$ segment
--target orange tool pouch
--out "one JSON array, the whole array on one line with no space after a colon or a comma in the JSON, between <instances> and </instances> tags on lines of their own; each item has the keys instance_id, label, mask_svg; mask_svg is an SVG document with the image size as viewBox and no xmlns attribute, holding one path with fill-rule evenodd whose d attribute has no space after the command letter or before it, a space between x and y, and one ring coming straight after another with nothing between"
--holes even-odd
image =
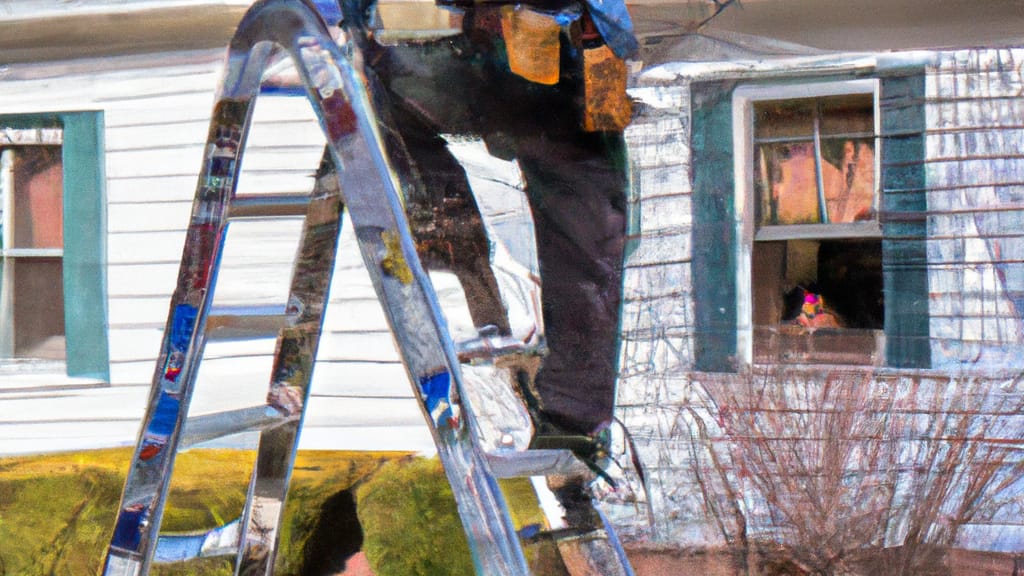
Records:
<instances>
[{"instance_id":1,"label":"orange tool pouch","mask_svg":"<svg viewBox=\"0 0 1024 576\"><path fill-rule=\"evenodd\" d=\"M630 121L632 112L631 102L626 94L627 70L625 62L617 57L608 46L603 43L597 47L584 49L583 62L583 71L584 81L583 94L584 98L583 125L584 130L593 132L600 131L609 131L622 132Z\"/></svg>"},{"instance_id":2,"label":"orange tool pouch","mask_svg":"<svg viewBox=\"0 0 1024 576\"><path fill-rule=\"evenodd\" d=\"M533 10L525 6L506 5L501 7L501 26L510 68L513 73L535 83L553 85L559 81L560 39L561 26L552 17Z\"/></svg>"},{"instance_id":3,"label":"orange tool pouch","mask_svg":"<svg viewBox=\"0 0 1024 576\"><path fill-rule=\"evenodd\" d=\"M583 111L582 124L584 130L593 132L604 131L621 132L631 120L632 106L626 92L627 76L628 71L625 62L616 56L603 40L589 14L585 12L581 22L581 40L583 47Z\"/></svg>"}]
</instances>

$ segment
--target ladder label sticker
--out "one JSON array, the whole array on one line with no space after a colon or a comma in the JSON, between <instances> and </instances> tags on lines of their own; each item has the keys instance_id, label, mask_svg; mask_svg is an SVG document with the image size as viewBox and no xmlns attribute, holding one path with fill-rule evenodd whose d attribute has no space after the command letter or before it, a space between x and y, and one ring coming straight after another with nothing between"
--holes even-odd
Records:
<instances>
[{"instance_id":1,"label":"ladder label sticker","mask_svg":"<svg viewBox=\"0 0 1024 576\"><path fill-rule=\"evenodd\" d=\"M396 231L392 230L386 230L381 233L381 240L383 241L385 249L385 255L381 262L382 271L387 274L397 279L403 284L407 285L412 283L413 279L413 273L406 260L402 251L400 234Z\"/></svg>"},{"instance_id":2,"label":"ladder label sticker","mask_svg":"<svg viewBox=\"0 0 1024 576\"><path fill-rule=\"evenodd\" d=\"M321 102L325 113L328 135L334 142L344 137L356 132L358 119L352 107L340 89L322 98Z\"/></svg>"},{"instance_id":3,"label":"ladder label sticker","mask_svg":"<svg viewBox=\"0 0 1024 576\"><path fill-rule=\"evenodd\" d=\"M451 378L449 372L442 372L431 376L421 378L419 385L423 401L433 421L439 426L444 425L454 429L459 427L458 406L452 406L450 398Z\"/></svg>"},{"instance_id":4,"label":"ladder label sticker","mask_svg":"<svg viewBox=\"0 0 1024 576\"><path fill-rule=\"evenodd\" d=\"M184 366L185 354L193 333L198 311L193 305L181 304L175 307L171 324L167 354L163 370L162 389L167 392L175 393L180 390L178 383Z\"/></svg>"},{"instance_id":5,"label":"ladder label sticker","mask_svg":"<svg viewBox=\"0 0 1024 576\"><path fill-rule=\"evenodd\" d=\"M177 422L180 409L180 399L166 392L161 392L148 427L147 427L139 457L142 461L149 461L158 455L166 444Z\"/></svg>"},{"instance_id":6,"label":"ladder label sticker","mask_svg":"<svg viewBox=\"0 0 1024 576\"><path fill-rule=\"evenodd\" d=\"M186 304L180 304L175 307L169 340L170 351L184 352L187 348L193 334L195 321L198 315L198 311L196 307Z\"/></svg>"},{"instance_id":7,"label":"ladder label sticker","mask_svg":"<svg viewBox=\"0 0 1024 576\"><path fill-rule=\"evenodd\" d=\"M145 504L132 504L122 510L118 518L112 540L112 545L125 550L138 551L142 538L142 526L148 515L148 509Z\"/></svg>"},{"instance_id":8,"label":"ladder label sticker","mask_svg":"<svg viewBox=\"0 0 1024 576\"><path fill-rule=\"evenodd\" d=\"M186 244L186 251L183 257L183 263L187 263L187 268L183 269L184 278L189 289L195 291L203 291L209 288L210 273L213 265L214 252L221 233L216 222L211 221L207 215L200 214L187 233ZM191 319L195 318L195 308L186 304L181 304L175 312L176 316L184 308L192 308ZM189 329L188 337L191 337L191 323Z\"/></svg>"}]
</instances>

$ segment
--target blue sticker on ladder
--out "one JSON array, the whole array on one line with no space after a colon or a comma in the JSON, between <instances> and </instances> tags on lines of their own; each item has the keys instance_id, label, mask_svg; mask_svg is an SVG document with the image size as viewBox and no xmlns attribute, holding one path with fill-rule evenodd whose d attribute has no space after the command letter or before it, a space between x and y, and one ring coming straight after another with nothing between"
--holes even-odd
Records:
<instances>
[{"instance_id":1,"label":"blue sticker on ladder","mask_svg":"<svg viewBox=\"0 0 1024 576\"><path fill-rule=\"evenodd\" d=\"M169 341L171 350L183 351L186 350L193 334L195 322L198 312L196 307L186 304L180 304L175 307L172 320Z\"/></svg>"},{"instance_id":2,"label":"blue sticker on ladder","mask_svg":"<svg viewBox=\"0 0 1024 576\"><path fill-rule=\"evenodd\" d=\"M172 394L162 391L159 397L153 414L144 434L142 447L139 454L140 460L147 462L161 454L171 435L177 422L180 408L180 399Z\"/></svg>"},{"instance_id":3,"label":"blue sticker on ladder","mask_svg":"<svg viewBox=\"0 0 1024 576\"><path fill-rule=\"evenodd\" d=\"M448 372L442 372L431 376L421 378L419 384L422 400L434 424L439 427L457 429L460 425L458 407L452 407L450 397L451 377Z\"/></svg>"},{"instance_id":4,"label":"blue sticker on ladder","mask_svg":"<svg viewBox=\"0 0 1024 576\"><path fill-rule=\"evenodd\" d=\"M148 515L148 508L143 504L134 504L123 509L119 515L111 542L112 546L126 550L137 552L141 544L142 526L143 522Z\"/></svg>"},{"instance_id":5,"label":"blue sticker on ladder","mask_svg":"<svg viewBox=\"0 0 1024 576\"><path fill-rule=\"evenodd\" d=\"M451 380L449 372L442 372L431 376L420 379L420 389L428 411L432 414L437 407L443 402L446 408L448 403Z\"/></svg>"},{"instance_id":6,"label":"blue sticker on ladder","mask_svg":"<svg viewBox=\"0 0 1024 576\"><path fill-rule=\"evenodd\" d=\"M171 434L177 421L180 404L180 400L172 395L165 392L161 392L153 416L147 429L147 435L153 435L159 437L166 437Z\"/></svg>"}]
</instances>

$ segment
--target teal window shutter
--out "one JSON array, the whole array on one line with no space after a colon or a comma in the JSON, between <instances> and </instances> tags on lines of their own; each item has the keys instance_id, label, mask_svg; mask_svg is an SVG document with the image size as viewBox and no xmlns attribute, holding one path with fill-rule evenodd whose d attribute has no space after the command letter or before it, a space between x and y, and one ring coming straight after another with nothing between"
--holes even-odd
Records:
<instances>
[{"instance_id":1,"label":"teal window shutter","mask_svg":"<svg viewBox=\"0 0 1024 576\"><path fill-rule=\"evenodd\" d=\"M66 351L66 369L69 376L96 378L106 381L110 380L106 286L106 236L107 232L104 165L103 112L58 112L56 113L8 115L0 116L2 125L14 128L62 127L64 239L63 256L63 279Z\"/></svg>"},{"instance_id":2,"label":"teal window shutter","mask_svg":"<svg viewBox=\"0 0 1024 576\"><path fill-rule=\"evenodd\" d=\"M926 368L930 366L929 310L926 243L927 233L927 186L924 161L925 157L925 76L923 70L911 71L903 70L897 75L881 78L880 108L882 143L882 178L883 274L885 290L885 309L886 357L889 367Z\"/></svg>"},{"instance_id":3,"label":"teal window shutter","mask_svg":"<svg viewBox=\"0 0 1024 576\"><path fill-rule=\"evenodd\" d=\"M883 276L885 303L886 365L898 368L924 368L930 366L930 348L926 240L927 185L924 168L925 147L924 72L903 70L899 75L880 78L882 153L881 201ZM694 370L733 373L737 368L736 252L739 231L734 216L734 169L733 130L742 128L733 126L732 94L735 81L693 82L691 89L691 165L693 214L692 260L695 318Z\"/></svg>"},{"instance_id":4,"label":"teal window shutter","mask_svg":"<svg viewBox=\"0 0 1024 576\"><path fill-rule=\"evenodd\" d=\"M693 85L691 93L692 148L691 163L693 219L692 232L692 260L695 318L694 368L699 371L716 372L732 372L736 370L737 327L735 246L737 233L734 216L734 186L732 106L731 97L734 85L730 82L707 82Z\"/></svg>"}]
</instances>

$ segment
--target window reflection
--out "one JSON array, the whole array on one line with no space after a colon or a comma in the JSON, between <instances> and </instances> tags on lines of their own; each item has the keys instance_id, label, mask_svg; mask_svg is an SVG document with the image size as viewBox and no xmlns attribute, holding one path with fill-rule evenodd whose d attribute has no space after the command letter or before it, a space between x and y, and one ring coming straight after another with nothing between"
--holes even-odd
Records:
<instances>
[{"instance_id":1,"label":"window reflection","mask_svg":"<svg viewBox=\"0 0 1024 576\"><path fill-rule=\"evenodd\" d=\"M875 218L875 145L873 99L871 93L820 98L759 102L754 105L755 181L757 219L758 225L837 224L871 220Z\"/></svg>"}]
</instances>

